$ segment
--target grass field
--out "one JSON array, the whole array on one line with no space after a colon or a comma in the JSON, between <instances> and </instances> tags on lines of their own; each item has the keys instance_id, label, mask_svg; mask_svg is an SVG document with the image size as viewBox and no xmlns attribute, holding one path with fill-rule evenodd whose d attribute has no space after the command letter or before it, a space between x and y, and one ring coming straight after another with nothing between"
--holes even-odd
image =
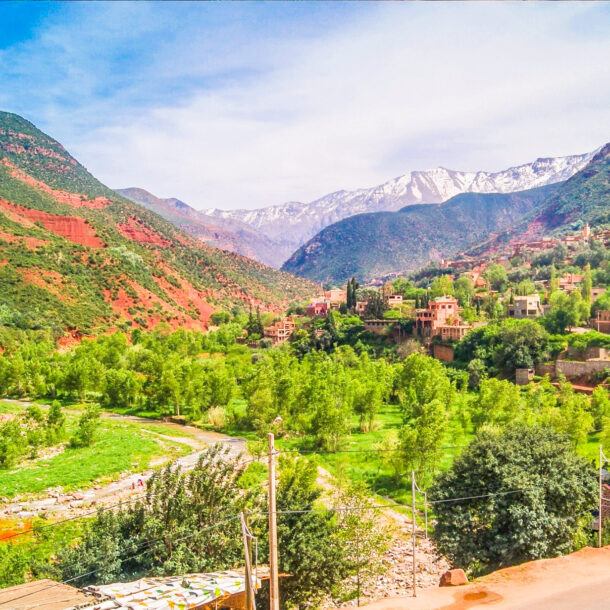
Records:
<instances>
[{"instance_id":1,"label":"grass field","mask_svg":"<svg viewBox=\"0 0 610 610\"><path fill-rule=\"evenodd\" d=\"M61 486L67 491L91 486L95 483L109 481L126 472L137 472L148 468L155 459L174 458L189 452L190 448L181 443L159 438L158 434L177 437L189 435L187 433L162 424L134 423L102 418L95 441L91 446L75 448L67 447L61 452L51 457L25 461L17 467L7 470L0 470L0 488L3 496L10 498L16 495L30 493L37 494L47 488ZM75 414L66 414L68 437L76 425L79 417ZM18 412L23 408L13 403L0 403L0 412Z\"/></svg>"}]
</instances>

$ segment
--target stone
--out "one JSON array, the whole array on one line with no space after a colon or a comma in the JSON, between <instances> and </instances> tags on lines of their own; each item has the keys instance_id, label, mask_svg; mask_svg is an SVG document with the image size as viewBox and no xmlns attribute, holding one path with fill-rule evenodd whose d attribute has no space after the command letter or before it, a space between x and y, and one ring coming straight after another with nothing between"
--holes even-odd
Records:
<instances>
[{"instance_id":1,"label":"stone","mask_svg":"<svg viewBox=\"0 0 610 610\"><path fill-rule=\"evenodd\" d=\"M442 574L440 581L439 586L458 586L466 584L469 582L467 577L463 569L451 569Z\"/></svg>"}]
</instances>

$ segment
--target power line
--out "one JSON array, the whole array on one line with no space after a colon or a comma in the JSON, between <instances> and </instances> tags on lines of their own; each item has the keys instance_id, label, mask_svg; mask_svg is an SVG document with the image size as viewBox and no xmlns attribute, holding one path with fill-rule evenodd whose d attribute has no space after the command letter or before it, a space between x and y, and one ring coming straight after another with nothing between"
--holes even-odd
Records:
<instances>
[{"instance_id":1,"label":"power line","mask_svg":"<svg viewBox=\"0 0 610 610\"><path fill-rule=\"evenodd\" d=\"M55 587L63 584L67 584L84 577L90 576L104 569L104 566L85 573L82 573L60 582L54 583L43 588L11 599L4 602L0 602L0 607L32 595ZM174 544L198 535L206 531L208 531L237 519L240 515L237 515L218 522L213 525L206 528L200 529L193 533L177 539L171 540ZM158 538L148 541L139 546L147 545L148 547L138 551L128 556L121 559L121 561L128 561L152 549L152 545L156 542L164 538L159 536ZM30 607L34 608L45 604L38 604Z\"/></svg>"}]
</instances>

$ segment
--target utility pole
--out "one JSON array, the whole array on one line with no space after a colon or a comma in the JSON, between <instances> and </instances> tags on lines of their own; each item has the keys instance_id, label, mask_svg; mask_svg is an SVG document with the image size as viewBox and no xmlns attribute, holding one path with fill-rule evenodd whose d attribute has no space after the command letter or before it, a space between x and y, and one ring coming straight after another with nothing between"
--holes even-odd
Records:
<instances>
[{"instance_id":1,"label":"utility pole","mask_svg":"<svg viewBox=\"0 0 610 610\"><path fill-rule=\"evenodd\" d=\"M269 493L268 497L269 505L269 549L270 571L270 610L279 610L279 597L278 564L277 531L276 498L275 452L274 443L274 437L273 433L268 433L268 460L269 482Z\"/></svg>"},{"instance_id":2,"label":"utility pole","mask_svg":"<svg viewBox=\"0 0 610 610\"><path fill-rule=\"evenodd\" d=\"M415 511L415 473L416 472L412 471L412 482L411 486L412 490L412 569L413 591L413 597L416 597L416 534Z\"/></svg>"},{"instance_id":3,"label":"utility pole","mask_svg":"<svg viewBox=\"0 0 610 610\"><path fill-rule=\"evenodd\" d=\"M600 442L599 447L599 525L597 529L597 545L600 549L602 545L602 529L604 521L604 509L603 498L602 475L602 468L604 452L602 450L602 446Z\"/></svg>"},{"instance_id":4,"label":"utility pole","mask_svg":"<svg viewBox=\"0 0 610 610\"><path fill-rule=\"evenodd\" d=\"M255 596L252 581L251 554L251 547L250 536L247 517L249 509L245 508L240 516L244 548L245 564L245 582L246 604L246 610L255 610Z\"/></svg>"},{"instance_id":5,"label":"utility pole","mask_svg":"<svg viewBox=\"0 0 610 610\"><path fill-rule=\"evenodd\" d=\"M427 496L427 492L423 492L424 498L425 523L425 535L426 541L428 538L428 507Z\"/></svg>"}]
</instances>

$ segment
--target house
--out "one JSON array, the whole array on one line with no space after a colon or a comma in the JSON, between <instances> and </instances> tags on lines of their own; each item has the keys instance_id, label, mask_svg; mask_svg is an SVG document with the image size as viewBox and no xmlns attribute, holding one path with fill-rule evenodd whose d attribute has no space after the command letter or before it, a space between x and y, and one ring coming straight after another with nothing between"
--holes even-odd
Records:
<instances>
[{"instance_id":1,"label":"house","mask_svg":"<svg viewBox=\"0 0 610 610\"><path fill-rule=\"evenodd\" d=\"M387 302L389 307L391 308L398 307L402 306L403 302L403 296L400 294L392 294L387 296Z\"/></svg>"},{"instance_id":2,"label":"house","mask_svg":"<svg viewBox=\"0 0 610 610\"><path fill-rule=\"evenodd\" d=\"M361 316L365 314L366 308L368 304L368 301L357 301L354 310L356 314L356 315Z\"/></svg>"},{"instance_id":3,"label":"house","mask_svg":"<svg viewBox=\"0 0 610 610\"><path fill-rule=\"evenodd\" d=\"M241 610L246 610L245 590L247 581L244 575L234 571L224 571L214 573L142 578L136 581L103 585L92 585L83 590L105 600L90 606L91 610L108 610L123 608L132 610L150 608L157 610L167 610L179 608L188 608L194 610L213 610L217 608ZM253 577L253 584L255 591L261 587L260 579ZM72 606L63 606L64 609Z\"/></svg>"},{"instance_id":4,"label":"house","mask_svg":"<svg viewBox=\"0 0 610 610\"><path fill-rule=\"evenodd\" d=\"M372 332L376 334L382 334L386 328L392 327L396 322L396 320L390 319L375 319L371 320L366 320L364 323L365 330Z\"/></svg>"},{"instance_id":5,"label":"house","mask_svg":"<svg viewBox=\"0 0 610 610\"><path fill-rule=\"evenodd\" d=\"M589 323L590 327L598 331L603 333L610 334L610 310L598 310L595 317L591 319Z\"/></svg>"},{"instance_id":6,"label":"house","mask_svg":"<svg viewBox=\"0 0 610 610\"><path fill-rule=\"evenodd\" d=\"M341 303L345 303L347 300L347 291L344 289L333 289L324 292L325 301L326 299L333 308L337 308Z\"/></svg>"},{"instance_id":7,"label":"house","mask_svg":"<svg viewBox=\"0 0 610 610\"><path fill-rule=\"evenodd\" d=\"M440 334L440 327L449 324L459 324L458 301L454 297L445 295L430 301L426 309L417 309L416 313L414 331L421 335L428 336L435 336Z\"/></svg>"},{"instance_id":8,"label":"house","mask_svg":"<svg viewBox=\"0 0 610 610\"><path fill-rule=\"evenodd\" d=\"M330 309L330 304L326 301L322 301L320 302L310 303L306 308L306 316L311 317L326 317Z\"/></svg>"},{"instance_id":9,"label":"house","mask_svg":"<svg viewBox=\"0 0 610 610\"><path fill-rule=\"evenodd\" d=\"M537 293L532 295L522 296L515 296L513 303L508 306L508 316L517 319L532 319L544 315L540 300L540 296Z\"/></svg>"},{"instance_id":10,"label":"house","mask_svg":"<svg viewBox=\"0 0 610 610\"><path fill-rule=\"evenodd\" d=\"M603 295L606 291L606 287L593 287L591 290L591 302L593 302L598 298Z\"/></svg>"},{"instance_id":11,"label":"house","mask_svg":"<svg viewBox=\"0 0 610 610\"><path fill-rule=\"evenodd\" d=\"M293 318L284 318L280 321L275 323L271 326L264 328L264 337L271 339L273 346L278 345L285 342L291 337L296 325Z\"/></svg>"},{"instance_id":12,"label":"house","mask_svg":"<svg viewBox=\"0 0 610 610\"><path fill-rule=\"evenodd\" d=\"M569 292L576 290L583 281L584 276L581 274L567 273L559 279L559 288L564 291Z\"/></svg>"},{"instance_id":13,"label":"house","mask_svg":"<svg viewBox=\"0 0 610 610\"><path fill-rule=\"evenodd\" d=\"M436 328L440 331L440 336L442 341L458 341L462 339L473 327L467 324L456 324L454 325L448 324L444 325L441 325Z\"/></svg>"}]
</instances>

